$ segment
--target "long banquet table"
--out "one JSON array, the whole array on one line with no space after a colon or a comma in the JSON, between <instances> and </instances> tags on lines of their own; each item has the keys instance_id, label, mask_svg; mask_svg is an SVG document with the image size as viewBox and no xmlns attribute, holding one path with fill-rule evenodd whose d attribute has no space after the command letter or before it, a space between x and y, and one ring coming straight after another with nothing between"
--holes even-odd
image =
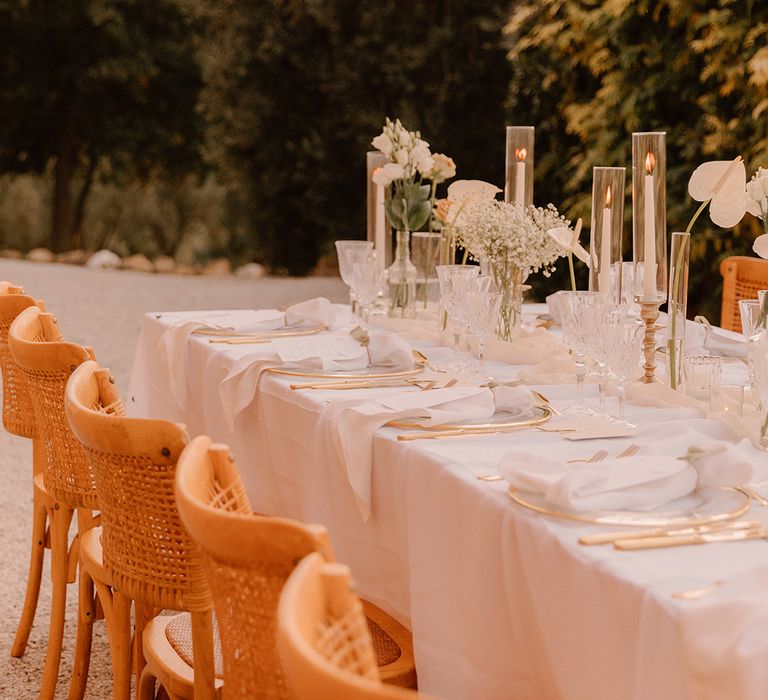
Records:
<instances>
[{"instance_id":1,"label":"long banquet table","mask_svg":"<svg viewBox=\"0 0 768 700\"><path fill-rule=\"evenodd\" d=\"M583 547L576 542L580 535L614 529L549 518L523 508L509 500L506 483L481 481L476 475L496 473L499 457L511 449L557 455L565 459L586 457L602 446L614 454L636 441L644 455L685 453L686 447L713 440L735 442L752 463L757 483L768 478L768 459L724 423L694 405L628 405L628 417L640 426L635 437L579 443L536 430L454 439L398 442L396 427L378 429L373 442L371 518L363 520L329 434L329 413L332 402L368 400L372 391L291 391L291 378L267 372L261 376L255 400L238 416L233 432L222 414L217 388L232 363L247 354L247 346L211 344L205 336L190 336L185 357L188 399L182 409L169 393L167 369L158 358L158 342L164 331L181 320L205 318L205 312L164 312L145 315L129 392L129 414L185 422L190 435L205 433L231 446L255 510L326 525L338 559L350 565L359 592L400 619L413 633L420 690L439 698L584 699L682 699L765 698L768 694L768 541L759 541L624 552L605 546ZM564 406L574 397L571 384L546 384L539 387L556 405ZM696 600L680 600L671 593L714 585L712 592ZM768 508L753 505L748 518L768 522ZM526 367L495 364L491 369L512 375ZM424 341L417 346L431 353L434 344Z\"/></svg>"}]
</instances>

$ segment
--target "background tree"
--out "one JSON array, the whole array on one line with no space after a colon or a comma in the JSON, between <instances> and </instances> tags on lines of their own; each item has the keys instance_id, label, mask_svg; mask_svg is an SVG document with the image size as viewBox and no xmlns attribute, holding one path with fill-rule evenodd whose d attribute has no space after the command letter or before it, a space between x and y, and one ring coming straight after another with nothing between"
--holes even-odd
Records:
<instances>
[{"instance_id":1,"label":"background tree","mask_svg":"<svg viewBox=\"0 0 768 700\"><path fill-rule=\"evenodd\" d=\"M668 231L683 230L695 209L687 193L687 181L695 167L703 161L744 155L749 173L768 162L768 123L764 117L768 108L768 5L759 2L722 0L607 0L601 3L554 0L522 0L516 4L506 31L514 70L507 111L537 125L537 200L564 203L567 214L589 219L593 165L625 165L628 169L628 194L631 194L631 132L645 130L667 131L668 165ZM706 312L713 320L719 318L719 260L726 254L747 252L758 229L749 215L733 233L709 227L701 219L694 232L692 274L689 293L693 313ZM627 208L625 251L631 256L631 207Z\"/></svg>"},{"instance_id":2,"label":"background tree","mask_svg":"<svg viewBox=\"0 0 768 700\"><path fill-rule=\"evenodd\" d=\"M508 11L508 1L495 0L418 2L267 0L257 3L226 0L217 3L195 2L206 27L202 48L205 83L202 104L208 123L208 150L211 161L220 167L245 216L237 223L243 249L254 245L258 257L292 273L307 273L330 240L364 236L365 158L371 139L381 131L385 116L400 117L409 129L419 129L435 151L449 153L457 163L460 177L500 181L503 176L503 102L510 75L501 33Z\"/></svg>"},{"instance_id":3,"label":"background tree","mask_svg":"<svg viewBox=\"0 0 768 700\"><path fill-rule=\"evenodd\" d=\"M160 171L170 175L199 171L200 121L195 109L201 82L194 41L196 29L190 16L173 0L55 0L0 0L0 84L4 85L0 93L0 169L5 172L42 172L52 163L54 184L52 203L51 245L55 251L78 246L86 201L96 175L127 180Z\"/></svg>"}]
</instances>

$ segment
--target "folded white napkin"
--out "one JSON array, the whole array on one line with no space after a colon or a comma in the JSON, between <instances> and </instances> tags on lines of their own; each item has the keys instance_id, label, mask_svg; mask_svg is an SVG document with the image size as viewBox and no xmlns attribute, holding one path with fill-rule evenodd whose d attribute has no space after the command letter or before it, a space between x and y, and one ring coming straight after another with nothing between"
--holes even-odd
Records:
<instances>
[{"instance_id":1,"label":"folded white napkin","mask_svg":"<svg viewBox=\"0 0 768 700\"><path fill-rule=\"evenodd\" d=\"M180 408L185 411L187 403L187 377L185 357L189 338L194 331L202 329L217 330L225 330L240 333L254 333L271 331L304 323L320 325L330 327L339 321L341 316L327 298L320 297L291 305L285 312L273 309L220 311L201 311L199 316L183 318L165 331L159 340L159 352L169 377L169 386L171 394Z\"/></svg>"},{"instance_id":2,"label":"folded white napkin","mask_svg":"<svg viewBox=\"0 0 768 700\"><path fill-rule=\"evenodd\" d=\"M198 318L183 318L164 331L159 341L159 353L168 375L170 392L179 407L185 411L187 404L187 382L186 359L187 345L190 335L196 330L204 329L219 330L230 330L243 333L275 330L285 326L285 313L277 310L237 310L217 312L202 312Z\"/></svg>"},{"instance_id":3,"label":"folded white napkin","mask_svg":"<svg viewBox=\"0 0 768 700\"><path fill-rule=\"evenodd\" d=\"M745 339L739 334L714 326L710 326L706 324L687 321L686 326L686 344L685 351L687 355L700 354L708 354L742 358L747 357L747 347Z\"/></svg>"},{"instance_id":4,"label":"folded white napkin","mask_svg":"<svg viewBox=\"0 0 768 700\"><path fill-rule=\"evenodd\" d=\"M630 510L649 511L687 495L697 488L743 484L751 478L752 468L734 446L723 444L697 455L691 454L688 459L663 456L636 456L593 463L568 463L529 453L515 452L506 454L499 463L499 473L517 488L542 494L548 503L577 511L626 509Z\"/></svg>"},{"instance_id":5,"label":"folded white napkin","mask_svg":"<svg viewBox=\"0 0 768 700\"><path fill-rule=\"evenodd\" d=\"M364 520L370 516L371 490L372 442L374 434L381 426L395 419L418 418L423 425L430 426L489 418L498 410L528 409L534 404L530 392L522 387L499 386L493 390L476 387L460 387L419 392L414 390L355 405L337 405L331 407L330 422L332 436L339 458L344 466Z\"/></svg>"},{"instance_id":6,"label":"folded white napkin","mask_svg":"<svg viewBox=\"0 0 768 700\"><path fill-rule=\"evenodd\" d=\"M321 369L327 371L336 371L364 369L369 366L410 368L413 364L412 350L406 341L389 332L372 332L367 347L361 345L348 335L328 335L273 339L270 343L239 359L229 370L219 389L224 414L230 431L234 431L236 416L253 401L262 371L267 368L285 364L300 366L309 369Z\"/></svg>"},{"instance_id":7,"label":"folded white napkin","mask_svg":"<svg viewBox=\"0 0 768 700\"><path fill-rule=\"evenodd\" d=\"M292 305L286 311L286 323L288 326L297 325L301 323L311 323L328 327L335 325L339 319L339 315L330 301L324 297L319 297Z\"/></svg>"}]
</instances>

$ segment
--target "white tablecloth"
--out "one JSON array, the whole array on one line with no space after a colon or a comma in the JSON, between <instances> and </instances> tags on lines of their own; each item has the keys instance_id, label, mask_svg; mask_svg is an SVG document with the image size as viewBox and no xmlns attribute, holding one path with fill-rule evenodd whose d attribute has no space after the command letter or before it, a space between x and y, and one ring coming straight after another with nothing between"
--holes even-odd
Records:
<instances>
[{"instance_id":1,"label":"white tablecloth","mask_svg":"<svg viewBox=\"0 0 768 700\"><path fill-rule=\"evenodd\" d=\"M344 471L337 460L328 429L329 401L370 399L370 392L291 391L290 378L264 373L255 401L238 416L234 434L228 431L219 407L218 386L227 369L248 347L210 344L204 336L191 336L187 360L190 399L184 412L173 402L157 348L161 333L180 318L200 317L200 312L150 314L145 317L129 392L129 413L185 422L191 435L205 433L232 446L255 510L327 525L339 560L351 566L359 592L397 617L413 631L420 689L441 698L714 700L768 697L768 542L760 541L633 552L578 545L577 537L602 528L546 518L511 503L504 482L483 482L475 475L494 473L498 459L507 450L540 450L574 458L586 457L603 446L615 455L631 442L641 442L644 455L663 449L680 453L704 440L741 440L728 426L693 407L659 408L628 405L628 417L642 426L637 437L576 443L538 431L440 441L397 442L397 429L381 428L374 438L371 519L363 523ZM717 580L726 584L696 602L672 598L672 592L710 585ZM743 440L741 447L750 457L759 481L768 478L768 458ZM573 397L573 386L552 384L540 387L557 406ZM755 506L748 517L768 521L768 509ZM498 366L492 369L513 374L520 369Z\"/></svg>"}]
</instances>

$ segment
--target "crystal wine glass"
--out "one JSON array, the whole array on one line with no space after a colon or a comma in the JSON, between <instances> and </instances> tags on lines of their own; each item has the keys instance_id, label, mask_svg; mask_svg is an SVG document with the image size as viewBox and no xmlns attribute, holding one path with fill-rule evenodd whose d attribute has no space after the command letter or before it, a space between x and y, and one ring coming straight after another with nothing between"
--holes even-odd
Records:
<instances>
[{"instance_id":1,"label":"crystal wine glass","mask_svg":"<svg viewBox=\"0 0 768 700\"><path fill-rule=\"evenodd\" d=\"M598 414L607 415L605 405L605 389L609 373L607 363L611 349L610 342L611 334L618 324L622 323L626 320L629 309L627 305L616 305L608 302L603 306L598 305L586 313L587 327L587 339L588 353L597 365L599 396Z\"/></svg>"},{"instance_id":2,"label":"crystal wine glass","mask_svg":"<svg viewBox=\"0 0 768 700\"><path fill-rule=\"evenodd\" d=\"M366 255L354 254L354 260L350 260L351 266L350 276L351 285L361 310L361 320L360 325L363 330L367 330L368 320L372 306L376 300L383 281L385 270L378 260L377 251L369 250Z\"/></svg>"},{"instance_id":3,"label":"crystal wine glass","mask_svg":"<svg viewBox=\"0 0 768 700\"><path fill-rule=\"evenodd\" d=\"M488 338L493 332L497 325L502 296L501 292L491 291L485 290L470 291L465 295L463 304L466 320L473 335L477 338L479 367L480 372L485 373L485 350Z\"/></svg>"},{"instance_id":4,"label":"crystal wine glass","mask_svg":"<svg viewBox=\"0 0 768 700\"><path fill-rule=\"evenodd\" d=\"M358 317L357 301L352 286L352 262L350 253L356 253L363 256L368 252L373 250L374 243L370 241L350 240L337 240L335 243L337 253L339 268L339 272L343 282L349 287L349 302L353 317Z\"/></svg>"},{"instance_id":5,"label":"crystal wine glass","mask_svg":"<svg viewBox=\"0 0 768 700\"><path fill-rule=\"evenodd\" d=\"M591 409L585 404L583 396L583 386L586 373L586 358L588 347L590 319L602 307L607 303L607 297L605 293L587 291L559 291L561 314L561 321L563 332L563 341L571 350L576 368L576 401L566 412L576 415L582 415L592 413Z\"/></svg>"},{"instance_id":6,"label":"crystal wine glass","mask_svg":"<svg viewBox=\"0 0 768 700\"><path fill-rule=\"evenodd\" d=\"M463 327L462 309L460 304L462 291L467 280L478 277L481 269L477 266L463 265L443 265L436 268L440 287L441 303L451 320L453 336L454 354L453 365L461 365L460 344Z\"/></svg>"},{"instance_id":7,"label":"crystal wine glass","mask_svg":"<svg viewBox=\"0 0 768 700\"><path fill-rule=\"evenodd\" d=\"M615 376L617 381L617 389L619 404L619 419L625 422L625 406L626 384L637 375L641 367L641 359L645 326L641 320L626 317L609 329L608 333L609 351L607 355L608 366Z\"/></svg>"},{"instance_id":8,"label":"crystal wine glass","mask_svg":"<svg viewBox=\"0 0 768 700\"><path fill-rule=\"evenodd\" d=\"M755 386L761 406L761 426L759 436L759 444L761 448L768 451L768 412L766 408L768 404L768 334L763 334L749 344L749 357L754 373ZM762 412L766 413L762 417Z\"/></svg>"}]
</instances>

